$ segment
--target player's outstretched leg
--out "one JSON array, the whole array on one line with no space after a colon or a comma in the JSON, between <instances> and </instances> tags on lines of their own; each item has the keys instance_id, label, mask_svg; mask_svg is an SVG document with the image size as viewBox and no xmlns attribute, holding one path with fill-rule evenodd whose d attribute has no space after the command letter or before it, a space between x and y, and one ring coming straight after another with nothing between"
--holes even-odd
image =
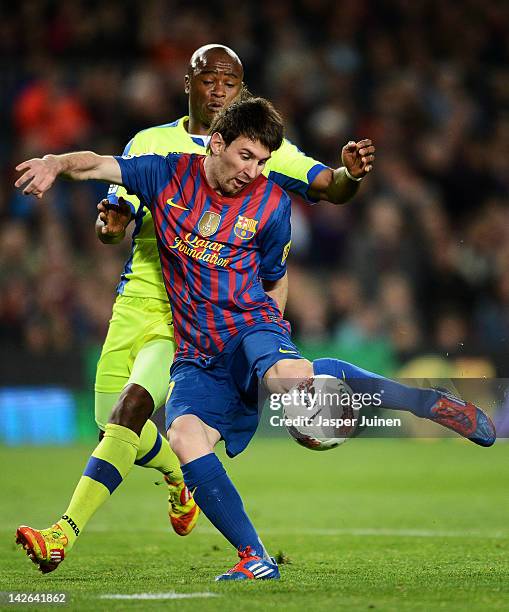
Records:
<instances>
[{"instance_id":1,"label":"player's outstretched leg","mask_svg":"<svg viewBox=\"0 0 509 612\"><path fill-rule=\"evenodd\" d=\"M27 526L20 526L16 533L16 542L22 545L33 562L37 564L43 573L51 572L63 561L87 523L94 513L109 497L123 480L133 466L139 444L139 437L134 431L120 425L110 423L106 425L104 437L94 451L74 492L69 506L63 515L54 526L43 530L37 530Z\"/></svg>"},{"instance_id":2,"label":"player's outstretched leg","mask_svg":"<svg viewBox=\"0 0 509 612\"><path fill-rule=\"evenodd\" d=\"M184 479L189 489L193 491L195 500L203 512L212 523L238 551L240 560L232 569L216 578L218 580L274 579L280 578L277 564L267 553L254 527L246 513L240 496L221 463L212 450L221 437L218 431L206 425L197 416L188 414L175 419L171 425L169 432L171 446L181 460Z\"/></svg>"},{"instance_id":3,"label":"player's outstretched leg","mask_svg":"<svg viewBox=\"0 0 509 612\"><path fill-rule=\"evenodd\" d=\"M421 418L426 418L452 430L464 437L479 445L486 447L493 445L496 439L496 433L495 428L489 416L479 408L471 403L462 400L446 392L433 389L423 389L410 387L370 372L351 364L337 359L324 358L313 361L314 374L327 374L345 380L355 392L374 394L381 393L383 408L408 411Z\"/></svg>"}]
</instances>

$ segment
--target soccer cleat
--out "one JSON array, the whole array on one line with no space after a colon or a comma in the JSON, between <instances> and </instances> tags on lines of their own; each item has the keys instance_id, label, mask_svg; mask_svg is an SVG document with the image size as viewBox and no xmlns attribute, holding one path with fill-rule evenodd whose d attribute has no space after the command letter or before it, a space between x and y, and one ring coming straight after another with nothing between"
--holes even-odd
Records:
<instances>
[{"instance_id":1,"label":"soccer cleat","mask_svg":"<svg viewBox=\"0 0 509 612\"><path fill-rule=\"evenodd\" d=\"M215 581L236 580L253 580L260 579L264 580L273 579L279 579L280 577L278 566L274 558L269 561L258 556L252 554L252 550L249 545L245 550L238 550L240 560L235 566L225 573L216 577Z\"/></svg>"},{"instance_id":2,"label":"soccer cleat","mask_svg":"<svg viewBox=\"0 0 509 612\"><path fill-rule=\"evenodd\" d=\"M179 482L174 482L170 480L169 476L165 475L164 478L168 487L169 517L173 528L176 533L181 536L186 536L192 531L196 524L199 516L200 511L191 493L185 484L183 480Z\"/></svg>"},{"instance_id":3,"label":"soccer cleat","mask_svg":"<svg viewBox=\"0 0 509 612\"><path fill-rule=\"evenodd\" d=\"M68 540L58 523L51 527L43 530L38 530L23 525L18 528L16 532L16 543L22 546L25 550L27 555L39 568L42 573L48 573L54 571L65 558L65 548L68 543Z\"/></svg>"},{"instance_id":4,"label":"soccer cleat","mask_svg":"<svg viewBox=\"0 0 509 612\"><path fill-rule=\"evenodd\" d=\"M443 394L432 408L430 419L456 432L462 436L467 438L473 442L484 447L488 447L493 445L496 439L496 430L489 416L473 404L462 400L449 394Z\"/></svg>"}]
</instances>

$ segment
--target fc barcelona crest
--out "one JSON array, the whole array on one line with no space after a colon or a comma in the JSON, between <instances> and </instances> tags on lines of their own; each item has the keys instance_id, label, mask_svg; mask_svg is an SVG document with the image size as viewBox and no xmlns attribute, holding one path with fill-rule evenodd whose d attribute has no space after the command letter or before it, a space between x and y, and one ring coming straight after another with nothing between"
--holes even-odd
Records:
<instances>
[{"instance_id":1,"label":"fc barcelona crest","mask_svg":"<svg viewBox=\"0 0 509 612\"><path fill-rule=\"evenodd\" d=\"M256 232L257 228L258 220L252 219L239 215L236 223L234 227L234 234L239 238L243 240L248 240L252 238Z\"/></svg>"},{"instance_id":2,"label":"fc barcelona crest","mask_svg":"<svg viewBox=\"0 0 509 612\"><path fill-rule=\"evenodd\" d=\"M207 211L202 216L199 222L198 227L199 234L203 237L208 237L214 234L217 230L222 216L216 213Z\"/></svg>"}]
</instances>

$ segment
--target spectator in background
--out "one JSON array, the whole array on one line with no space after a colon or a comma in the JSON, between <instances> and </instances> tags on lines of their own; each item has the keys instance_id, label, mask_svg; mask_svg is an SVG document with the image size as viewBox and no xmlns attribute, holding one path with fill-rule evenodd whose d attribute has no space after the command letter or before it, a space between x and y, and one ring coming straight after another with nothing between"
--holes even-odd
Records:
<instances>
[{"instance_id":1,"label":"spectator in background","mask_svg":"<svg viewBox=\"0 0 509 612\"><path fill-rule=\"evenodd\" d=\"M22 90L18 97L14 100L13 109L15 130L21 146L28 151L50 150L55 152L62 151L81 145L85 142L90 126L89 116L83 104L76 93L71 91L63 82L63 76L57 71L51 70L48 66L47 75L30 84Z\"/></svg>"},{"instance_id":2,"label":"spectator in background","mask_svg":"<svg viewBox=\"0 0 509 612\"><path fill-rule=\"evenodd\" d=\"M25 202L22 207L10 188L14 162L49 149L55 151L84 146L104 152L119 150L135 130L185 112L180 79L191 50L210 40L210 34L239 50L247 64L251 90L270 97L284 112L289 137L313 156L334 166L339 155L335 147L344 133L373 136L379 150L376 173L352 206L339 210L323 206L300 218L301 249L292 256L294 283L289 305L297 333L312 344L335 341L339 329L359 328L357 313L366 312L365 322L377 319L368 337L383 338L400 360L431 352L447 358L443 334L433 332L453 322L444 315L453 310L462 322L463 354L483 352L505 373L509 330L505 272L508 266L509 120L506 110L509 102L509 6L505 3L470 0L460 9L452 3L383 1L372 4L320 2L244 3L233 13L220 2L200 6L200 21L196 20L196 7L153 1L126 3L110 0L96 5L77 0L61 3L21 1L1 9L0 36L2 91L0 102L4 115L13 121L2 123L0 209L3 225L25 236L12 239L5 229L0 242L0 341L32 337L34 328L51 319L50 327L61 331L66 344L82 348L84 341L101 341L107 321L106 301L112 298L115 273L109 272L100 283L94 278L104 265L121 267L124 252L108 251L107 261L93 240L93 210L85 205L101 198L87 186L59 187L50 216ZM68 267L79 267L79 288L67 286L70 298L57 289L54 299L39 301L39 279L47 266L45 248L52 241ZM386 289L385 274L405 279L413 303L411 309L395 304L400 298L408 306L405 290ZM27 245L29 253L5 258L11 240ZM351 282L362 284L354 291L337 275L353 275ZM71 245L58 245L72 226ZM373 344L366 341L362 352L369 357ZM304 304L315 312L306 321ZM65 283L65 270L58 270L59 282ZM331 130L320 131L325 116ZM47 340L47 351L55 350L53 340ZM330 297L317 306L317 295ZM48 232L53 219L59 229Z\"/></svg>"}]
</instances>

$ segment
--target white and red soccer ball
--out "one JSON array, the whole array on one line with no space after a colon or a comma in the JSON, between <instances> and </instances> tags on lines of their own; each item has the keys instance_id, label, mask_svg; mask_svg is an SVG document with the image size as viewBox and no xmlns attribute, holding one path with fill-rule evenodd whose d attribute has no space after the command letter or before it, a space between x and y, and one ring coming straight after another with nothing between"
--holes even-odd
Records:
<instances>
[{"instance_id":1,"label":"white and red soccer ball","mask_svg":"<svg viewBox=\"0 0 509 612\"><path fill-rule=\"evenodd\" d=\"M288 392L293 400L284 404L285 425L290 435L298 443L308 449L322 451L334 448L342 444L353 435L358 425L360 408L352 399L353 393L351 389L343 380L327 375L317 375L302 382Z\"/></svg>"}]
</instances>

